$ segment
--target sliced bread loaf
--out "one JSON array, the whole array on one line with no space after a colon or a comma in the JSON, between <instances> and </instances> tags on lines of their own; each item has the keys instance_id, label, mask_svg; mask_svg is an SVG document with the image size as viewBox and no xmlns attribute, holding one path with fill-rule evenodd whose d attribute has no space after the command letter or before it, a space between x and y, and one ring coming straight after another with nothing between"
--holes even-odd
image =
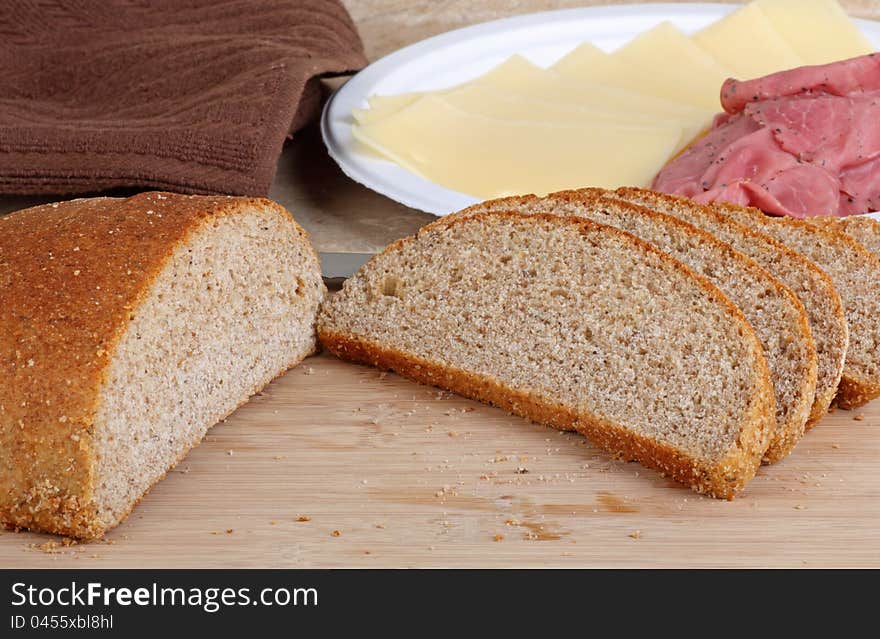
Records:
<instances>
[{"instance_id":1,"label":"sliced bread loaf","mask_svg":"<svg viewBox=\"0 0 880 639\"><path fill-rule=\"evenodd\" d=\"M318 261L303 232L286 210L268 200L145 193L126 199L106 198L84 199L37 207L0 217L0 488L0 521L8 525L85 538L96 538L123 519L142 496L214 425L274 378L315 349L314 319L324 292Z\"/></svg>"},{"instance_id":2,"label":"sliced bread loaf","mask_svg":"<svg viewBox=\"0 0 880 639\"><path fill-rule=\"evenodd\" d=\"M733 220L714 209L697 203L690 199L637 188L623 188L608 192L604 195L641 205L677 217L711 233L740 252L752 258L795 293L805 308L817 354L817 380L815 394L806 428L811 428L826 412L837 391L843 369L848 341L848 327L841 300L830 279L818 266L772 237L749 228Z\"/></svg>"},{"instance_id":3,"label":"sliced bread loaf","mask_svg":"<svg viewBox=\"0 0 880 639\"><path fill-rule=\"evenodd\" d=\"M627 231L656 247L707 278L741 308L760 339L770 368L775 391L777 425L766 455L767 461L776 462L792 450L803 434L814 396L817 372L816 353L804 308L795 295L756 263L704 231L673 217L631 204L602 198L601 192L567 191L540 198L533 196L506 198L475 205L471 211L512 209L524 213L539 213L583 217Z\"/></svg>"},{"instance_id":4,"label":"sliced bread loaf","mask_svg":"<svg viewBox=\"0 0 880 639\"><path fill-rule=\"evenodd\" d=\"M711 206L739 222L774 237L818 265L831 279L842 300L849 329L849 344L841 380L835 402L843 408L854 408L864 404L880 395L880 297L875 290L876 284L880 279L880 260L849 235L794 219L766 216L760 210L717 203Z\"/></svg>"},{"instance_id":5,"label":"sliced bread loaf","mask_svg":"<svg viewBox=\"0 0 880 639\"><path fill-rule=\"evenodd\" d=\"M754 475L767 445L773 422L772 386L760 343L740 310L704 278L627 233L586 220L502 211L468 216L425 227L415 235L390 245L344 284L342 291L324 303L318 319L318 337L325 347L342 358L393 370L418 382L440 386L558 428L575 428L612 453L640 461L708 494L730 498Z\"/></svg>"},{"instance_id":6,"label":"sliced bread loaf","mask_svg":"<svg viewBox=\"0 0 880 639\"><path fill-rule=\"evenodd\" d=\"M844 233L850 236L876 255L880 255L880 221L861 215L855 215L843 218L828 216L805 218L807 222Z\"/></svg>"}]
</instances>

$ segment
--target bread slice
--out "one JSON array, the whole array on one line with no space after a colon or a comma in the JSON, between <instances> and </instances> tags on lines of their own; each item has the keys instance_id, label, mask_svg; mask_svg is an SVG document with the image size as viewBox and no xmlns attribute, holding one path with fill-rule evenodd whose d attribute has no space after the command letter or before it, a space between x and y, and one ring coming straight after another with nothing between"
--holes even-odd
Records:
<instances>
[{"instance_id":1,"label":"bread slice","mask_svg":"<svg viewBox=\"0 0 880 639\"><path fill-rule=\"evenodd\" d=\"M0 218L0 360L4 381L0 386L0 519L4 524L84 538L96 538L125 518L136 502L214 425L274 378L315 349L314 317L325 292L317 259L303 231L286 210L268 200L147 193L125 199L109 198L82 199L28 209Z\"/></svg>"},{"instance_id":2,"label":"bread slice","mask_svg":"<svg viewBox=\"0 0 880 639\"><path fill-rule=\"evenodd\" d=\"M842 218L831 216L804 218L804 221L820 226L820 227L845 233L857 241L870 251L876 255L880 255L880 221L860 214Z\"/></svg>"},{"instance_id":3,"label":"bread slice","mask_svg":"<svg viewBox=\"0 0 880 639\"><path fill-rule=\"evenodd\" d=\"M864 404L880 395L880 298L875 287L880 278L880 260L849 235L791 218L769 217L759 210L717 202L713 207L736 221L774 237L818 265L831 279L842 300L849 327L849 344L841 380L835 403L843 408L854 408Z\"/></svg>"},{"instance_id":4,"label":"bread slice","mask_svg":"<svg viewBox=\"0 0 880 639\"><path fill-rule=\"evenodd\" d=\"M771 237L742 225L710 207L699 204L688 198L673 196L638 188L622 188L615 191L603 192L606 196L645 206L654 210L674 216L707 231L757 262L796 294L806 310L817 353L817 380L815 394L806 428L814 426L827 411L837 391L844 364L848 342L848 327L841 300L829 277L815 264Z\"/></svg>"},{"instance_id":5,"label":"bread slice","mask_svg":"<svg viewBox=\"0 0 880 639\"><path fill-rule=\"evenodd\" d=\"M607 450L659 470L703 493L730 499L754 475L768 443L773 421L773 398L769 373L758 339L739 309L708 281L633 236L587 220L503 211L459 217L443 225L428 225L415 235L393 244L369 262L324 304L317 320L320 343L341 358L392 370L421 383L436 385L557 428L576 429Z\"/></svg>"},{"instance_id":6,"label":"bread slice","mask_svg":"<svg viewBox=\"0 0 880 639\"><path fill-rule=\"evenodd\" d=\"M605 199L589 191L566 191L539 198L532 196L506 198L475 205L471 211L512 209L524 213L540 213L584 217L627 231L656 247L707 278L741 309L761 340L770 369L775 391L777 425L766 455L767 462L776 462L792 450L803 434L814 396L817 372L816 354L805 310L795 295L756 263L704 231L673 217L630 204Z\"/></svg>"}]
</instances>

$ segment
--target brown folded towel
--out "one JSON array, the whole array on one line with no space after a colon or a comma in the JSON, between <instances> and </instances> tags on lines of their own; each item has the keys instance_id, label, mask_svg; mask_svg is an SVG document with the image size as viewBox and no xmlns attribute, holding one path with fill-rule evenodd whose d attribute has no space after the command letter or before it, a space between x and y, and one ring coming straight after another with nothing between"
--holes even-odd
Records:
<instances>
[{"instance_id":1,"label":"brown folded towel","mask_svg":"<svg viewBox=\"0 0 880 639\"><path fill-rule=\"evenodd\" d=\"M268 191L285 138L315 115L320 103L320 76L350 72L365 65L362 44L349 15L337 0L82 0L6 0L0 11L0 194L86 193L114 187L151 187L177 191L261 195Z\"/></svg>"}]
</instances>

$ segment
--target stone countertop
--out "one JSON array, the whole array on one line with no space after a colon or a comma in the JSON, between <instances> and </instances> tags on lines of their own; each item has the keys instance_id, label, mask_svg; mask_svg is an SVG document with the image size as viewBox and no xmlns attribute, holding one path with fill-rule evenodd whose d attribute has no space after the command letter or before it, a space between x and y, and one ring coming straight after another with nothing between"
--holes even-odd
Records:
<instances>
[{"instance_id":1,"label":"stone countertop","mask_svg":"<svg viewBox=\"0 0 880 639\"><path fill-rule=\"evenodd\" d=\"M365 252L377 251L390 242L411 233L434 218L429 214L413 210L371 191L347 178L328 156L316 125L297 134L284 148L269 196L286 206L310 233L318 250ZM375 60L401 47L442 32L493 19L530 12L604 4L623 4L598 0L486 0L476 3L466 0L344 0L361 33L369 59ZM851 15L880 19L880 4L875 0L842 0ZM63 197L0 197L0 214Z\"/></svg>"}]
</instances>

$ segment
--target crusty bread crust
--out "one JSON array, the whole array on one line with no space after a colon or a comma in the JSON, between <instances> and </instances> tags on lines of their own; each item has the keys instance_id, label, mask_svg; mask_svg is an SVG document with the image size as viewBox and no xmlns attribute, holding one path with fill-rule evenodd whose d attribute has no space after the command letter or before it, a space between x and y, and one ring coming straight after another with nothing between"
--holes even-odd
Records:
<instances>
[{"instance_id":1,"label":"crusty bread crust","mask_svg":"<svg viewBox=\"0 0 880 639\"><path fill-rule=\"evenodd\" d=\"M419 383L437 386L498 407L531 420L563 430L577 430L601 447L622 458L637 461L668 475L702 493L731 500L757 472L773 431L775 404L769 370L758 339L739 308L705 278L631 234L581 218L568 218L550 215L528 215L514 211L496 211L487 215L551 220L558 224L574 224L586 229L597 227L625 238L637 250L653 253L666 265L690 276L700 288L725 308L726 312L740 324L742 333L748 339L757 364L754 374L754 394L751 398L749 415L745 415L737 444L724 459L710 465L680 450L650 439L587 412L579 412L535 394L513 389L493 378L440 364L359 335L346 334L333 329L322 308L317 326L319 343L339 358L396 372ZM407 242L413 242L422 234L437 228L438 222L432 222L415 235L390 244L381 254L392 252ZM466 223L472 217L480 217L487 214L469 211L438 221L444 226Z\"/></svg>"},{"instance_id":2,"label":"crusty bread crust","mask_svg":"<svg viewBox=\"0 0 880 639\"><path fill-rule=\"evenodd\" d=\"M198 196L152 192L125 198L91 198L34 207L0 218L0 367L6 382L0 385L0 523L12 527L31 528L82 538L98 538L105 532L92 499L96 484L92 427L111 360L131 318L172 256L189 238L216 219L254 206L274 210L292 220L288 211L268 199ZM294 222L297 233L305 240L306 232Z\"/></svg>"},{"instance_id":3,"label":"crusty bread crust","mask_svg":"<svg viewBox=\"0 0 880 639\"><path fill-rule=\"evenodd\" d=\"M708 466L680 451L634 433L608 421L586 413L578 413L561 404L552 403L538 396L509 388L495 379L439 364L358 336L342 334L331 329L319 327L319 340L327 350L342 359L394 372L422 384L436 386L497 407L535 422L568 431L576 431L590 438L594 443L624 460L633 460L667 475L699 492L723 499L732 499L756 473L762 453L754 454L765 446L759 442L761 437L745 437L741 454L733 454L716 466ZM772 411L765 407L763 412L757 411L756 420L765 423L772 419Z\"/></svg>"}]
</instances>

